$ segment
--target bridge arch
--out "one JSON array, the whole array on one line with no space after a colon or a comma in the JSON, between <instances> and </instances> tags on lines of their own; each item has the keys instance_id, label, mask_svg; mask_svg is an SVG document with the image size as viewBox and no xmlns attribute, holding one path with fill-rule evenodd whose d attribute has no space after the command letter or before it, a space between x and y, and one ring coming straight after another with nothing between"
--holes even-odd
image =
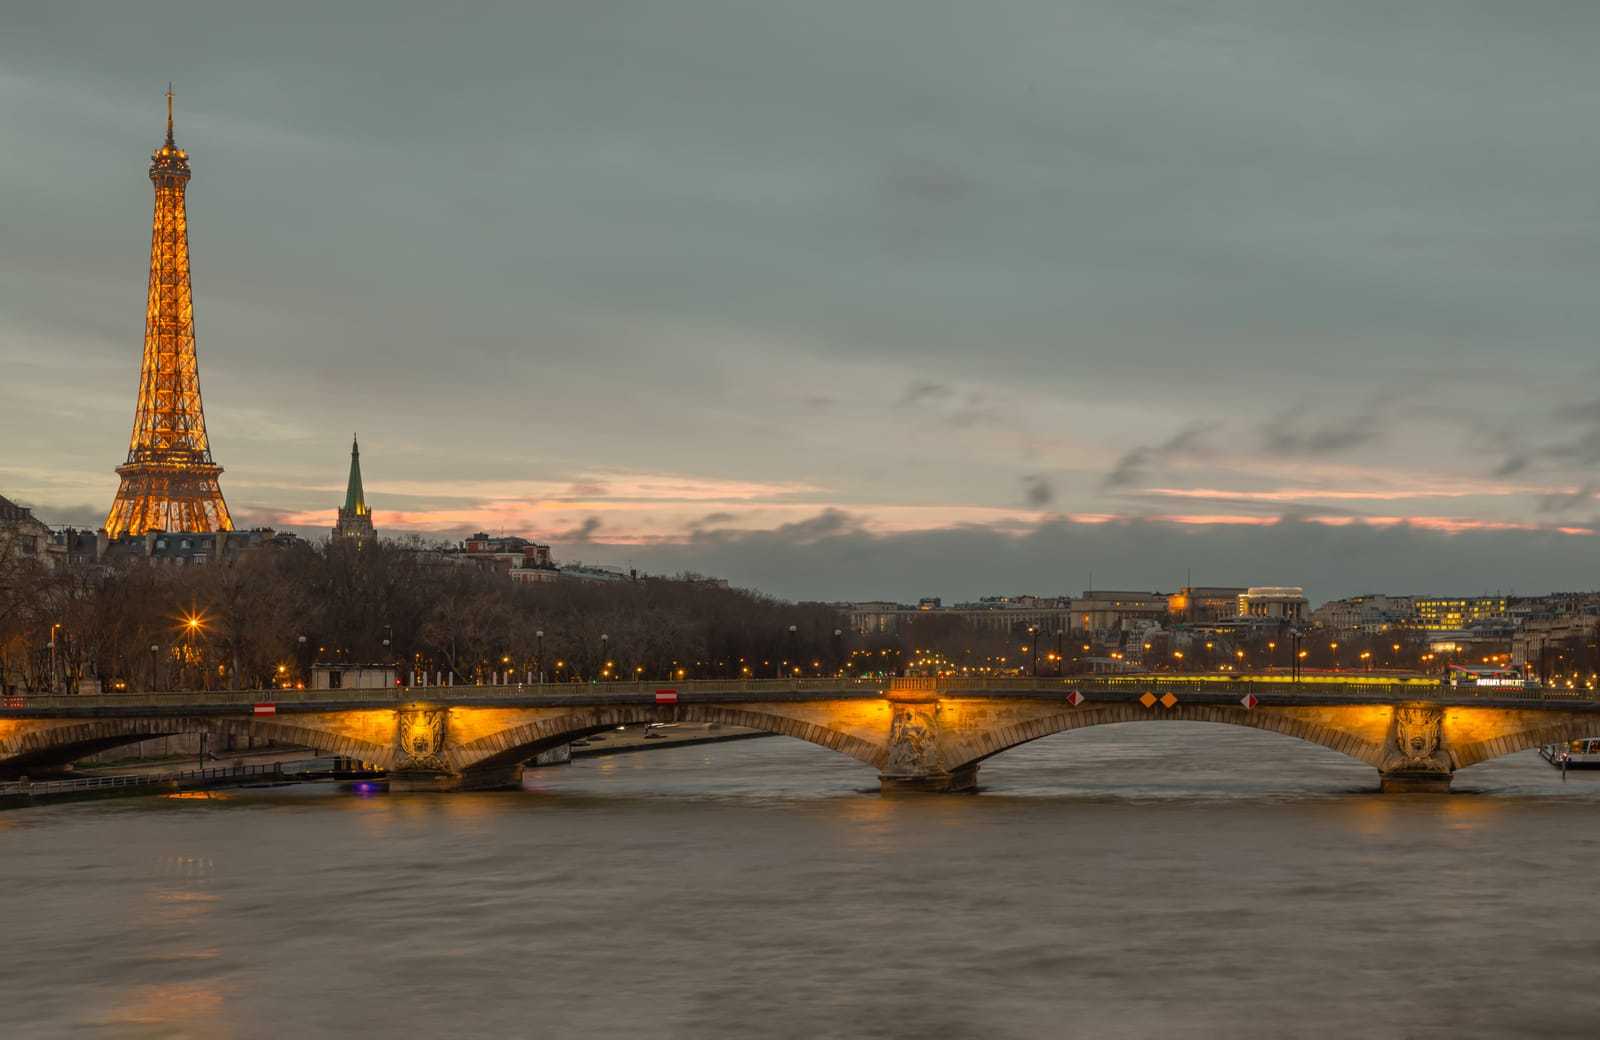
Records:
<instances>
[{"instance_id":1,"label":"bridge arch","mask_svg":"<svg viewBox=\"0 0 1600 1040\"><path fill-rule=\"evenodd\" d=\"M303 746L327 753L357 758L384 766L392 765L393 749L310 726L301 726L285 721L259 721L253 718L174 716L95 719L27 729L9 740L0 740L0 775L23 775L31 769L58 768L100 752L152 739L191 733L199 733L269 740L292 746Z\"/></svg>"},{"instance_id":2,"label":"bridge arch","mask_svg":"<svg viewBox=\"0 0 1600 1040\"><path fill-rule=\"evenodd\" d=\"M1001 726L951 742L946 751L947 767L953 771L970 767L1011 748L1062 732L1106 725L1184 721L1229 725L1283 734L1334 750L1369 765L1381 768L1386 752L1385 747L1360 735L1324 725L1300 716L1269 710L1209 705L1193 706L1177 705L1170 709L1151 710L1137 704L1111 704L1093 707L1073 709Z\"/></svg>"},{"instance_id":3,"label":"bridge arch","mask_svg":"<svg viewBox=\"0 0 1600 1040\"><path fill-rule=\"evenodd\" d=\"M712 723L747 728L799 739L846 755L871 766L881 769L887 753L886 747L841 731L784 715L710 704L687 704L674 706L622 705L579 709L563 715L519 725L451 748L446 756L452 767L465 772L503 768L526 762L542 752L623 725L677 722Z\"/></svg>"},{"instance_id":4,"label":"bridge arch","mask_svg":"<svg viewBox=\"0 0 1600 1040\"><path fill-rule=\"evenodd\" d=\"M219 718L206 720L203 728L213 733L270 740L282 744L303 746L327 754L352 758L387 768L395 765L395 749L391 746L358 739L341 733L307 725L295 725L293 716L281 716L276 720L270 721L253 718Z\"/></svg>"},{"instance_id":5,"label":"bridge arch","mask_svg":"<svg viewBox=\"0 0 1600 1040\"><path fill-rule=\"evenodd\" d=\"M1561 744L1574 740L1600 736L1600 720L1592 715L1575 716L1569 715L1545 724L1508 732L1490 739L1454 744L1449 749L1458 769L1548 744Z\"/></svg>"},{"instance_id":6,"label":"bridge arch","mask_svg":"<svg viewBox=\"0 0 1600 1040\"><path fill-rule=\"evenodd\" d=\"M58 768L94 754L146 740L175 735L191 728L184 719L135 718L131 719L95 719L23 730L10 740L0 741L0 775L15 776L26 774L30 769Z\"/></svg>"}]
</instances>

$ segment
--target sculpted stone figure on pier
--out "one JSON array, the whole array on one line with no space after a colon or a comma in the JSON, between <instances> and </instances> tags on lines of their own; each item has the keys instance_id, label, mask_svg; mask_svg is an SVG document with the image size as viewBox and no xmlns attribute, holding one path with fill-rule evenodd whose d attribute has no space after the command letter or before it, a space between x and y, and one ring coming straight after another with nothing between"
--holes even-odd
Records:
<instances>
[{"instance_id":1,"label":"sculpted stone figure on pier","mask_svg":"<svg viewBox=\"0 0 1600 1040\"><path fill-rule=\"evenodd\" d=\"M1448 789L1456 765L1444 743L1444 710L1437 705L1421 704L1407 704L1395 707L1386 756L1379 768L1381 787L1383 791L1431 791Z\"/></svg>"}]
</instances>

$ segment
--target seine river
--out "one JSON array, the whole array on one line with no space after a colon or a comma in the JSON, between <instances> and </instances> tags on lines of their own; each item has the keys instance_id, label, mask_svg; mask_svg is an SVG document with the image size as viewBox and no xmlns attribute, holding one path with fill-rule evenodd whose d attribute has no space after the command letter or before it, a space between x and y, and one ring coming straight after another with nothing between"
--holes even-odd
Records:
<instances>
[{"instance_id":1,"label":"seine river","mask_svg":"<svg viewBox=\"0 0 1600 1040\"><path fill-rule=\"evenodd\" d=\"M833 753L782 738L593 759L528 774L527 791L453 796L362 796L314 786L77 804L0 813L0 1037L611 1037L1471 1036L1592 1035L1600 1028L1600 773L1562 777L1530 752L1462 772L1452 796L1378 796L1374 771L1322 748L1255 731L1172 723L1062 733L986 763L979 795L884 801L869 770Z\"/></svg>"}]
</instances>

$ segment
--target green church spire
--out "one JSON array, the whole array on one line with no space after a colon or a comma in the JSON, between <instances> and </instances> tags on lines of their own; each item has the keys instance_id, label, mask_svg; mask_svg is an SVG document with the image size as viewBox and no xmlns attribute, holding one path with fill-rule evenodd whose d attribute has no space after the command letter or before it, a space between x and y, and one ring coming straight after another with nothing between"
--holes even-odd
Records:
<instances>
[{"instance_id":1,"label":"green church spire","mask_svg":"<svg viewBox=\"0 0 1600 1040\"><path fill-rule=\"evenodd\" d=\"M350 469L344 511L347 516L365 516L369 512L365 502L361 474L358 442L353 434Z\"/></svg>"}]
</instances>

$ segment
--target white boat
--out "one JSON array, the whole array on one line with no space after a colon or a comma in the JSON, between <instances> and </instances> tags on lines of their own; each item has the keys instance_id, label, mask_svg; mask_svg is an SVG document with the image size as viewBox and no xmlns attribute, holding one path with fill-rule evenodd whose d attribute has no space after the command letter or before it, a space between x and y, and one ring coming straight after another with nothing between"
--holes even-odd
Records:
<instances>
[{"instance_id":1,"label":"white boat","mask_svg":"<svg viewBox=\"0 0 1600 1040\"><path fill-rule=\"evenodd\" d=\"M1543 745L1539 749L1539 753L1547 762L1559 768L1584 769L1600 769L1600 736L1569 741L1564 743Z\"/></svg>"}]
</instances>

